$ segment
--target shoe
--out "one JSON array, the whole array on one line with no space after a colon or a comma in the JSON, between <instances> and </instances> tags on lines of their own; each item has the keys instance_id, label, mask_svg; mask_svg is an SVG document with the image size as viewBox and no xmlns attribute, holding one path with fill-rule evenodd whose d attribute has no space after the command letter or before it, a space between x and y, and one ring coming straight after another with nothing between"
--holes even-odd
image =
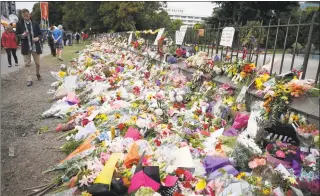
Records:
<instances>
[{"instance_id":1,"label":"shoe","mask_svg":"<svg viewBox=\"0 0 320 196\"><path fill-rule=\"evenodd\" d=\"M28 81L27 84L28 88L29 87L33 85L33 82L32 81Z\"/></svg>"},{"instance_id":2,"label":"shoe","mask_svg":"<svg viewBox=\"0 0 320 196\"><path fill-rule=\"evenodd\" d=\"M17 62L15 65L15 66L19 66Z\"/></svg>"},{"instance_id":3,"label":"shoe","mask_svg":"<svg viewBox=\"0 0 320 196\"><path fill-rule=\"evenodd\" d=\"M57 58L61 61L63 61L63 59L61 58Z\"/></svg>"},{"instance_id":4,"label":"shoe","mask_svg":"<svg viewBox=\"0 0 320 196\"><path fill-rule=\"evenodd\" d=\"M42 78L40 74L35 75L37 76L38 81L42 80Z\"/></svg>"},{"instance_id":5,"label":"shoe","mask_svg":"<svg viewBox=\"0 0 320 196\"><path fill-rule=\"evenodd\" d=\"M12 67L12 65L7 66L10 67Z\"/></svg>"}]
</instances>

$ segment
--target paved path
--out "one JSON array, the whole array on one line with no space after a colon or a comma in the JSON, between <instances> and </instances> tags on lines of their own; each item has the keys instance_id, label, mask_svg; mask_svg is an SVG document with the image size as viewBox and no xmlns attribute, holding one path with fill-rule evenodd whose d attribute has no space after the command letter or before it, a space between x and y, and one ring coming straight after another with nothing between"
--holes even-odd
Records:
<instances>
[{"instance_id":1,"label":"paved path","mask_svg":"<svg viewBox=\"0 0 320 196\"><path fill-rule=\"evenodd\" d=\"M20 49L18 49L17 52L17 54L19 66L13 66L9 68L8 65L7 54L5 53L1 54L1 77L6 76L10 73L17 71L24 67L24 62L22 54ZM41 58L50 54L51 52L49 46L45 43L43 46L43 53L41 54ZM32 57L32 66L34 66L34 61ZM12 62L14 62L13 56L12 58Z\"/></svg>"}]
</instances>

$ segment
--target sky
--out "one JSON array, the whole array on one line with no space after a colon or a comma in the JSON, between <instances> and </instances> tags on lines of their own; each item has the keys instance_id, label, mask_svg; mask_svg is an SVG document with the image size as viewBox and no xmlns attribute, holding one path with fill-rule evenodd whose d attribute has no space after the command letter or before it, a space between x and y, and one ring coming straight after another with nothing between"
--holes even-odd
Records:
<instances>
[{"instance_id":1,"label":"sky","mask_svg":"<svg viewBox=\"0 0 320 196\"><path fill-rule=\"evenodd\" d=\"M16 2L16 9L22 9L26 8L27 9L31 12L34 4L38 2Z\"/></svg>"},{"instance_id":2,"label":"sky","mask_svg":"<svg viewBox=\"0 0 320 196\"><path fill-rule=\"evenodd\" d=\"M195 15L199 14L207 16L211 16L213 9L215 6L216 5L210 2L167 2L167 7L170 8L177 8L184 9L184 12L188 14L192 14Z\"/></svg>"},{"instance_id":3,"label":"sky","mask_svg":"<svg viewBox=\"0 0 320 196\"><path fill-rule=\"evenodd\" d=\"M206 15L210 16L211 15L213 10L214 4L210 2L168 2L168 8L177 8L184 9L185 11L185 13L192 14L196 14L194 15L201 13L201 15ZM32 10L33 5L37 2L16 2L16 8L18 9L22 9L24 8L29 9L30 13Z\"/></svg>"}]
</instances>

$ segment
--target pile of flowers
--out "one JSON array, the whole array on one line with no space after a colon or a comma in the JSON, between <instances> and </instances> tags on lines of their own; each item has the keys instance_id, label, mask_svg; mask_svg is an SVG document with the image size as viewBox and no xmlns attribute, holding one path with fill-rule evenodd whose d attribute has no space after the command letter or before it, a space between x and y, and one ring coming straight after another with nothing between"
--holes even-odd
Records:
<instances>
[{"instance_id":1,"label":"pile of flowers","mask_svg":"<svg viewBox=\"0 0 320 196\"><path fill-rule=\"evenodd\" d=\"M310 152L300 153L299 147L280 142L269 143L266 148L255 143L255 135L248 131L254 122L244 103L236 101L237 94L228 84L218 85L210 81L199 82L197 88L183 75L168 64L156 65L149 59L122 49L113 49L118 42L127 43L125 39L102 38L81 52L75 63L69 64L63 74L56 73L58 82L54 84L59 90L59 97L49 110L43 113L43 117L60 117L67 123L58 125L60 131L65 131L66 142L62 147L68 156L46 172L62 170L62 174L48 188L57 187L61 190L76 190L74 195L126 195L175 195L173 196L243 194L254 195L273 195L278 191L287 193L293 190L291 186L301 190L299 183L311 184L316 181L319 170L315 163L319 160L319 151L315 148ZM211 73L215 64L203 54L198 52L198 55L188 59L187 63L198 68L200 72ZM243 72L247 75L253 75L255 69L254 65L241 62L241 69L236 70L237 74ZM291 161L285 172L279 163L286 163ZM299 168L293 167L295 161L299 163ZM308 129L301 126L296 131ZM279 93L279 85L274 93ZM303 191L309 191L309 185ZM313 174L309 179L304 177ZM59 127L68 127L63 130Z\"/></svg>"}]
</instances>

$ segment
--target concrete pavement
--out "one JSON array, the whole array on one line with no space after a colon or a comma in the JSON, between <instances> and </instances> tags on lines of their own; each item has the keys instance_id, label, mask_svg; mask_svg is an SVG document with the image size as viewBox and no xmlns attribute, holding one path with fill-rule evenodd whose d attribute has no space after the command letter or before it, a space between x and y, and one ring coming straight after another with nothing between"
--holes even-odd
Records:
<instances>
[{"instance_id":1,"label":"concrete pavement","mask_svg":"<svg viewBox=\"0 0 320 196\"><path fill-rule=\"evenodd\" d=\"M19 71L20 69L24 67L24 62L22 54L20 49L18 49L17 52L18 62L19 66L17 66L13 65L13 66L9 68L8 65L7 54L5 53L1 54L1 77L6 76L13 72ZM41 58L50 54L51 54L50 48L47 43L44 43L43 47L43 51L41 55ZM31 66L35 66L34 63L33 57L31 57L32 61L32 62ZM14 63L14 61L13 56L11 57L12 63Z\"/></svg>"}]
</instances>

